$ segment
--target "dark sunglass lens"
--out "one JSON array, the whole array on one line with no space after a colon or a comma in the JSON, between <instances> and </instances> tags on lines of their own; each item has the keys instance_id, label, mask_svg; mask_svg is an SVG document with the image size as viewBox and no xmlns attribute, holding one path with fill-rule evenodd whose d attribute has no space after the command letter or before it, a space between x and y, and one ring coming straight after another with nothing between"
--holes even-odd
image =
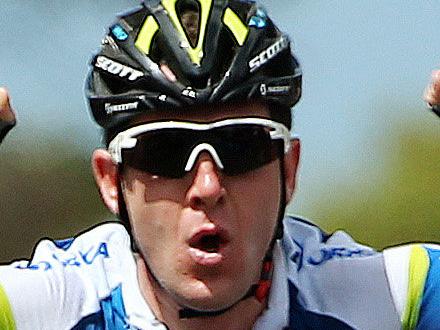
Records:
<instances>
[{"instance_id":1,"label":"dark sunglass lens","mask_svg":"<svg viewBox=\"0 0 440 330\"><path fill-rule=\"evenodd\" d=\"M136 146L130 149L123 149L122 153L123 163L154 175L171 178L181 178L186 175L185 167L192 150L200 143L208 143L212 145L218 154L224 166L223 172L227 175L237 175L254 170L280 157L283 153L283 143L282 139L272 140L270 136L270 130L264 126L250 124L248 125L231 125L217 128L207 131L196 131L189 129L163 129L147 132L138 136Z\"/></svg>"},{"instance_id":2,"label":"dark sunglass lens","mask_svg":"<svg viewBox=\"0 0 440 330\"><path fill-rule=\"evenodd\" d=\"M135 148L124 150L123 157L123 162L137 169L156 175L171 178L182 178L186 173L184 169L186 161L188 157L188 150L192 142L191 136L186 130L166 129L148 132L137 137L137 143Z\"/></svg>"},{"instance_id":3,"label":"dark sunglass lens","mask_svg":"<svg viewBox=\"0 0 440 330\"><path fill-rule=\"evenodd\" d=\"M282 152L282 140L273 140L271 139L269 130L264 127L256 125L237 125L233 127L222 128L222 138L215 146L218 150L222 161L225 167L224 172L228 175L237 175L254 170L274 160L280 156Z\"/></svg>"}]
</instances>

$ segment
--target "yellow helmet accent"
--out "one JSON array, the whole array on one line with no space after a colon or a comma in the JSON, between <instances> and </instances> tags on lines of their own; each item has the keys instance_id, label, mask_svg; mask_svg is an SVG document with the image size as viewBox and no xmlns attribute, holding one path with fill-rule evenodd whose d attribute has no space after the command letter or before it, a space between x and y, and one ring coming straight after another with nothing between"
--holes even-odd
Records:
<instances>
[{"instance_id":1,"label":"yellow helmet accent","mask_svg":"<svg viewBox=\"0 0 440 330\"><path fill-rule=\"evenodd\" d=\"M200 65L201 61L203 57L203 45L205 37L206 29L210 11L212 6L212 0L197 0L200 4L201 8L200 13L200 19L198 39L196 47L192 47L186 35L179 19L177 15L176 8L176 4L177 0L162 0L162 5L167 11L170 18L180 35L191 60L195 65Z\"/></svg>"},{"instance_id":2,"label":"yellow helmet accent","mask_svg":"<svg viewBox=\"0 0 440 330\"><path fill-rule=\"evenodd\" d=\"M224 11L223 22L229 29L232 32L238 43L241 47L243 45L246 39L249 32L249 28L243 23L239 17L232 9L228 8Z\"/></svg>"},{"instance_id":3,"label":"yellow helmet accent","mask_svg":"<svg viewBox=\"0 0 440 330\"><path fill-rule=\"evenodd\" d=\"M148 55L149 54L152 40L155 34L158 30L159 28L158 24L153 16L148 16L143 25L138 35L135 45L139 50Z\"/></svg>"},{"instance_id":4,"label":"yellow helmet accent","mask_svg":"<svg viewBox=\"0 0 440 330\"><path fill-rule=\"evenodd\" d=\"M199 29L197 44L194 48L189 41L176 11L176 4L178 0L162 0L162 4L167 13L180 36L182 47L186 49L191 60L195 64L200 66L203 55L203 48L209 15L214 0L196 0L200 3L201 9ZM244 44L249 32L249 28L245 25L237 14L231 8L226 8L223 17L223 23L227 26L234 36L240 46ZM148 55L149 55L152 40L155 34L159 29L159 25L153 16L148 16L141 28L136 41L135 45L139 50Z\"/></svg>"}]
</instances>

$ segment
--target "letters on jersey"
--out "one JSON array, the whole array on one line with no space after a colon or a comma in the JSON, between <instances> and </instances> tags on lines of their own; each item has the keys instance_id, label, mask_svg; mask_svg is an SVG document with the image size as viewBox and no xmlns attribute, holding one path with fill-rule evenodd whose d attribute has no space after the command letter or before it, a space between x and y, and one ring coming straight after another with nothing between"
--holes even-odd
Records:
<instances>
[{"instance_id":1,"label":"letters on jersey","mask_svg":"<svg viewBox=\"0 0 440 330\"><path fill-rule=\"evenodd\" d=\"M355 242L346 233L339 231L329 236L315 226L297 218L286 218L284 222L284 236L274 247L274 271L267 309L256 321L253 330L304 329L438 329L440 318L438 307L440 303L440 251L438 246L417 244L388 249L381 253ZM131 250L130 237L123 226L117 223L106 223L82 234L76 238L62 242L43 240L36 247L31 261L24 260L0 267L0 329L76 329L145 329L165 330L166 326L157 319L141 294L137 278L136 264Z\"/></svg>"}]
</instances>

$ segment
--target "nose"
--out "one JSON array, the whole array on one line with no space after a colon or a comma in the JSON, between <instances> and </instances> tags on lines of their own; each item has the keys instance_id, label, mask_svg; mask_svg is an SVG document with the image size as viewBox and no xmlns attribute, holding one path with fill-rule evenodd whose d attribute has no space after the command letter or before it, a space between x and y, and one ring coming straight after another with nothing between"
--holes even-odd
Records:
<instances>
[{"instance_id":1,"label":"nose","mask_svg":"<svg viewBox=\"0 0 440 330\"><path fill-rule=\"evenodd\" d=\"M197 209L211 208L224 202L224 198L226 194L226 190L223 186L220 173L215 161L209 153L204 152L199 155L199 157L192 170L194 174L190 188L188 189L186 198L188 203L192 208Z\"/></svg>"}]
</instances>

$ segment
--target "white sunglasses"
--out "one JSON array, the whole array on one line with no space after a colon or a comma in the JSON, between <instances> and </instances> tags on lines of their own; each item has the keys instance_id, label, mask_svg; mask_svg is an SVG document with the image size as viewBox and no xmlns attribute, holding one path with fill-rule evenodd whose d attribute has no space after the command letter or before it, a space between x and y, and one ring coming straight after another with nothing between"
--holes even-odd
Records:
<instances>
[{"instance_id":1,"label":"white sunglasses","mask_svg":"<svg viewBox=\"0 0 440 330\"><path fill-rule=\"evenodd\" d=\"M148 123L133 127L121 132L110 142L108 150L114 162L126 164L155 175L173 178L181 178L192 169L200 153L205 151L209 153L219 168L227 175L237 175L255 169L264 165L286 153L290 150L290 132L283 124L267 119L253 118L236 118L207 123L169 121Z\"/></svg>"}]
</instances>

